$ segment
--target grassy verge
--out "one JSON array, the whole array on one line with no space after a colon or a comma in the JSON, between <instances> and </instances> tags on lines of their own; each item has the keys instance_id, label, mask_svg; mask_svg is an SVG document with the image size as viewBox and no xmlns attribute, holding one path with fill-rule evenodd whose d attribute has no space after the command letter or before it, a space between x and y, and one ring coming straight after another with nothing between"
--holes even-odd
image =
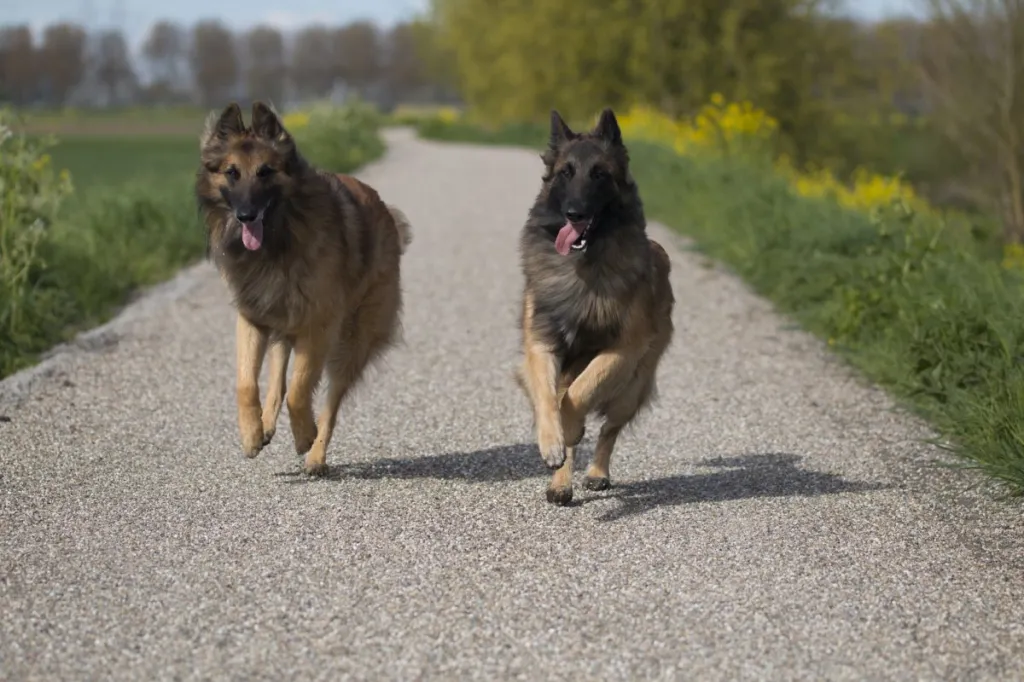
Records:
<instances>
[{"instance_id":1,"label":"grassy verge","mask_svg":"<svg viewBox=\"0 0 1024 682\"><path fill-rule=\"evenodd\" d=\"M50 149L36 136L15 134L0 143L0 254L0 378L35 362L41 353L81 331L109 319L134 291L167 279L183 266L204 256L205 236L196 216L191 183L198 160L198 134L179 134L119 136L97 135L66 136ZM331 109L320 107L294 132L302 150L308 150L312 161L337 172L350 171L382 154L384 145L378 134L378 120L370 110ZM75 189L69 194L61 177L66 171ZM203 125L201 116L194 124L197 130Z\"/></svg>"},{"instance_id":2,"label":"grassy verge","mask_svg":"<svg viewBox=\"0 0 1024 682\"><path fill-rule=\"evenodd\" d=\"M633 172L642 190L648 216L694 237L705 252L730 266L756 290L821 338L869 377L931 421L968 465L979 467L1018 494L1024 492L1024 307L1024 279L1019 269L1001 267L986 227L932 213L914 213L898 205L872 213L848 209L829 199L800 197L770 163L678 155L663 146L630 142ZM520 145L538 148L547 139L544 128L508 127L489 131L435 121L418 126L422 135L435 139Z\"/></svg>"}]
</instances>

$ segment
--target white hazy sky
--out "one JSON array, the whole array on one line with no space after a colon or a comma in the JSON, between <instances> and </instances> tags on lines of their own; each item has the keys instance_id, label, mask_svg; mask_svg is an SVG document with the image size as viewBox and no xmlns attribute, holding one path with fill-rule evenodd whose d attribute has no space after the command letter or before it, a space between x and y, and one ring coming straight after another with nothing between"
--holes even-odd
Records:
<instances>
[{"instance_id":1,"label":"white hazy sky","mask_svg":"<svg viewBox=\"0 0 1024 682\"><path fill-rule=\"evenodd\" d=\"M203 19L220 19L232 28L240 31L259 23L268 23L287 30L312 22L340 24L356 19L370 19L385 25L410 17L426 9L429 0L244 0L173 0L169 2L153 0L0 0L0 24L28 23L36 30L54 21L71 20L82 23L91 28L119 26L129 34L131 43L139 44L147 28L158 19L166 18L187 24ZM847 11L859 17L874 18L912 11L919 5L919 0L846 0Z\"/></svg>"}]
</instances>

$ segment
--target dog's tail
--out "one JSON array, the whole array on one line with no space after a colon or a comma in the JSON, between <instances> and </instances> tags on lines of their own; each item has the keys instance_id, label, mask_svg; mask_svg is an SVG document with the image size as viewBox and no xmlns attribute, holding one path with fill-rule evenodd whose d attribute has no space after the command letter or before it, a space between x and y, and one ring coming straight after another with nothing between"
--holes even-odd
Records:
<instances>
[{"instance_id":1,"label":"dog's tail","mask_svg":"<svg viewBox=\"0 0 1024 682\"><path fill-rule=\"evenodd\" d=\"M393 219L398 232L400 253L404 253L412 240L412 230L410 222L403 212L398 208L392 205L387 205L388 210Z\"/></svg>"}]
</instances>

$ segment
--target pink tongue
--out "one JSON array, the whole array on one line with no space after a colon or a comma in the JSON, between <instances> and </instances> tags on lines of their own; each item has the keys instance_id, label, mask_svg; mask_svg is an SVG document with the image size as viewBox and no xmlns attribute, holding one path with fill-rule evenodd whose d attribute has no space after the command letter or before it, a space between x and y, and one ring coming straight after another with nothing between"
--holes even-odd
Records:
<instances>
[{"instance_id":1,"label":"pink tongue","mask_svg":"<svg viewBox=\"0 0 1024 682\"><path fill-rule=\"evenodd\" d=\"M257 250L261 247L263 236L263 222L261 218L251 223L242 223L242 241L246 249L253 251Z\"/></svg>"},{"instance_id":2,"label":"pink tongue","mask_svg":"<svg viewBox=\"0 0 1024 682\"><path fill-rule=\"evenodd\" d=\"M565 256L569 254L573 243L580 237L582 231L582 227L576 227L572 222L567 222L560 230L556 238L555 245L556 250L560 255Z\"/></svg>"}]
</instances>

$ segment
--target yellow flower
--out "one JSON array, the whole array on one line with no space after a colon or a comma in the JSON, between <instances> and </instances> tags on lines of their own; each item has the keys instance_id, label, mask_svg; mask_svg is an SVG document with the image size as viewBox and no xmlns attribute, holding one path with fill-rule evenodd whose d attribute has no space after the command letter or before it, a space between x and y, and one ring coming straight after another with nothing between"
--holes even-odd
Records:
<instances>
[{"instance_id":1,"label":"yellow flower","mask_svg":"<svg viewBox=\"0 0 1024 682\"><path fill-rule=\"evenodd\" d=\"M1024 269L1024 245L1011 243L1003 246L1003 255L1002 266L1006 269Z\"/></svg>"},{"instance_id":2,"label":"yellow flower","mask_svg":"<svg viewBox=\"0 0 1024 682\"><path fill-rule=\"evenodd\" d=\"M282 122L286 128L293 130L305 127L309 124L310 114L307 112L296 111L288 114L283 117Z\"/></svg>"}]
</instances>

